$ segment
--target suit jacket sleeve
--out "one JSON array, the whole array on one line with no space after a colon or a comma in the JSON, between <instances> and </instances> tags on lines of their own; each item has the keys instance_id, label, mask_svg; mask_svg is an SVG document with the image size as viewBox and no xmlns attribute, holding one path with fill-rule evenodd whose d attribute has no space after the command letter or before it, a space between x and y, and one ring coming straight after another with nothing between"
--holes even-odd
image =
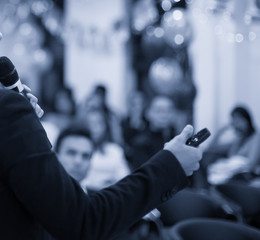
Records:
<instances>
[{"instance_id":1,"label":"suit jacket sleeve","mask_svg":"<svg viewBox=\"0 0 260 240\"><path fill-rule=\"evenodd\" d=\"M29 102L19 94L7 90L0 93L0 152L1 156L0 165L1 176L9 187L14 193L17 199L33 218L44 226L55 238L64 240L69 239L109 239L118 233L125 230L132 224L152 209L170 198L175 193L185 187L188 182L184 172L176 158L169 151L161 151L130 175L124 178L116 184L97 193L89 196L84 193L78 183L68 175L58 161L53 151L42 126Z\"/></svg>"}]
</instances>

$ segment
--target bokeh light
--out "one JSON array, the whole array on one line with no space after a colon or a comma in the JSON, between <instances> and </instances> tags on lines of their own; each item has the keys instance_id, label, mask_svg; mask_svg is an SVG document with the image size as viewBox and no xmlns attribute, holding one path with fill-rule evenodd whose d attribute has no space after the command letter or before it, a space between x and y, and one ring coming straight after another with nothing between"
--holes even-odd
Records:
<instances>
[{"instance_id":1,"label":"bokeh light","mask_svg":"<svg viewBox=\"0 0 260 240\"><path fill-rule=\"evenodd\" d=\"M173 58L165 57L160 57L152 63L150 68L149 71L148 76L150 84L156 93L172 96L178 88L178 85L182 82L183 76L183 71L178 61Z\"/></svg>"},{"instance_id":2,"label":"bokeh light","mask_svg":"<svg viewBox=\"0 0 260 240\"><path fill-rule=\"evenodd\" d=\"M169 11L164 14L162 21L162 29L163 27L165 33L164 36L165 40L170 46L174 48L178 48L182 47L186 45L191 41L192 35L192 29L191 25L189 21L188 15L185 9L181 8L173 8L175 9Z\"/></svg>"}]
</instances>

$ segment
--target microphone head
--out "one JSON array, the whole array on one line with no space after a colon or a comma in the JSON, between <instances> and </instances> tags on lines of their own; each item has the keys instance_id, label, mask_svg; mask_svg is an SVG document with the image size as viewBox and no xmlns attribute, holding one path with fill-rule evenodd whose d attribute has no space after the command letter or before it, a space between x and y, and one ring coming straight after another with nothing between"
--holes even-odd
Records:
<instances>
[{"instance_id":1,"label":"microphone head","mask_svg":"<svg viewBox=\"0 0 260 240\"><path fill-rule=\"evenodd\" d=\"M3 57L0 57L0 82L6 87L12 86L14 84L19 80L19 77L15 67L11 61L10 59L5 56L1 56Z\"/></svg>"}]
</instances>

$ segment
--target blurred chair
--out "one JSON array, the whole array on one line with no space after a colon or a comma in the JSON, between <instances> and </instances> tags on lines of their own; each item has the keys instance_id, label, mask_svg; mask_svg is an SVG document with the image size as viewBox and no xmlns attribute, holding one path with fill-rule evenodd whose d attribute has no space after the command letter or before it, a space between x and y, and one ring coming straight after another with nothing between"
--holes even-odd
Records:
<instances>
[{"instance_id":1,"label":"blurred chair","mask_svg":"<svg viewBox=\"0 0 260 240\"><path fill-rule=\"evenodd\" d=\"M235 182L229 182L224 184L216 185L216 190L223 194L226 198L231 200L235 202L241 206L242 214L243 217L246 223L255 227L260 228L260 189L246 185L246 184Z\"/></svg>"},{"instance_id":2,"label":"blurred chair","mask_svg":"<svg viewBox=\"0 0 260 240\"><path fill-rule=\"evenodd\" d=\"M162 228L161 223L160 221L150 220L141 219L133 225L128 230L128 231L120 235L115 238L112 239L114 240L165 240L164 236L162 232Z\"/></svg>"},{"instance_id":3,"label":"blurred chair","mask_svg":"<svg viewBox=\"0 0 260 240\"><path fill-rule=\"evenodd\" d=\"M178 223L171 228L171 239L178 240L194 240L192 239L201 240L260 240L260 231L256 228L240 223L228 220L221 219L199 218L190 219L184 220Z\"/></svg>"},{"instance_id":4,"label":"blurred chair","mask_svg":"<svg viewBox=\"0 0 260 240\"><path fill-rule=\"evenodd\" d=\"M204 192L192 189L187 188L176 194L173 198L159 206L158 209L161 213L161 219L165 227L166 226L171 226L175 224L180 221L191 218L203 217L233 219L237 220L235 213L233 213L233 209L228 207L226 203L218 200L216 197L211 195L208 191Z\"/></svg>"}]
</instances>

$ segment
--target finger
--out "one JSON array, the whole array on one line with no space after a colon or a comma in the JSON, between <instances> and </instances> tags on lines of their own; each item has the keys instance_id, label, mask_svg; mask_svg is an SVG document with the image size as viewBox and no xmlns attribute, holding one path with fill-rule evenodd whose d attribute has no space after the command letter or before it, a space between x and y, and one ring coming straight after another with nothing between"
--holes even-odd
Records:
<instances>
[{"instance_id":1,"label":"finger","mask_svg":"<svg viewBox=\"0 0 260 240\"><path fill-rule=\"evenodd\" d=\"M43 109L41 109L41 107L37 104L35 108L35 111L39 119L40 118L42 117L44 113Z\"/></svg>"},{"instance_id":2,"label":"finger","mask_svg":"<svg viewBox=\"0 0 260 240\"><path fill-rule=\"evenodd\" d=\"M32 93L28 93L26 94L29 99L31 104L32 104L33 107L35 107L38 101L38 98L31 94Z\"/></svg>"},{"instance_id":3,"label":"finger","mask_svg":"<svg viewBox=\"0 0 260 240\"><path fill-rule=\"evenodd\" d=\"M38 102L38 98L32 94L30 93L25 94L27 95L27 97L31 100L29 101Z\"/></svg>"},{"instance_id":4,"label":"finger","mask_svg":"<svg viewBox=\"0 0 260 240\"><path fill-rule=\"evenodd\" d=\"M39 117L37 118L41 118L44 114L44 111L41 109L37 116Z\"/></svg>"},{"instance_id":5,"label":"finger","mask_svg":"<svg viewBox=\"0 0 260 240\"><path fill-rule=\"evenodd\" d=\"M26 92L31 92L31 90L27 85L23 84L23 86Z\"/></svg>"},{"instance_id":6,"label":"finger","mask_svg":"<svg viewBox=\"0 0 260 240\"><path fill-rule=\"evenodd\" d=\"M194 171L195 171L199 170L200 166L199 162L197 162L194 167Z\"/></svg>"},{"instance_id":7,"label":"finger","mask_svg":"<svg viewBox=\"0 0 260 240\"><path fill-rule=\"evenodd\" d=\"M194 131L194 129L192 125L186 125L182 131L180 135L180 138L184 141L182 142L186 142L188 138L192 136Z\"/></svg>"}]
</instances>

